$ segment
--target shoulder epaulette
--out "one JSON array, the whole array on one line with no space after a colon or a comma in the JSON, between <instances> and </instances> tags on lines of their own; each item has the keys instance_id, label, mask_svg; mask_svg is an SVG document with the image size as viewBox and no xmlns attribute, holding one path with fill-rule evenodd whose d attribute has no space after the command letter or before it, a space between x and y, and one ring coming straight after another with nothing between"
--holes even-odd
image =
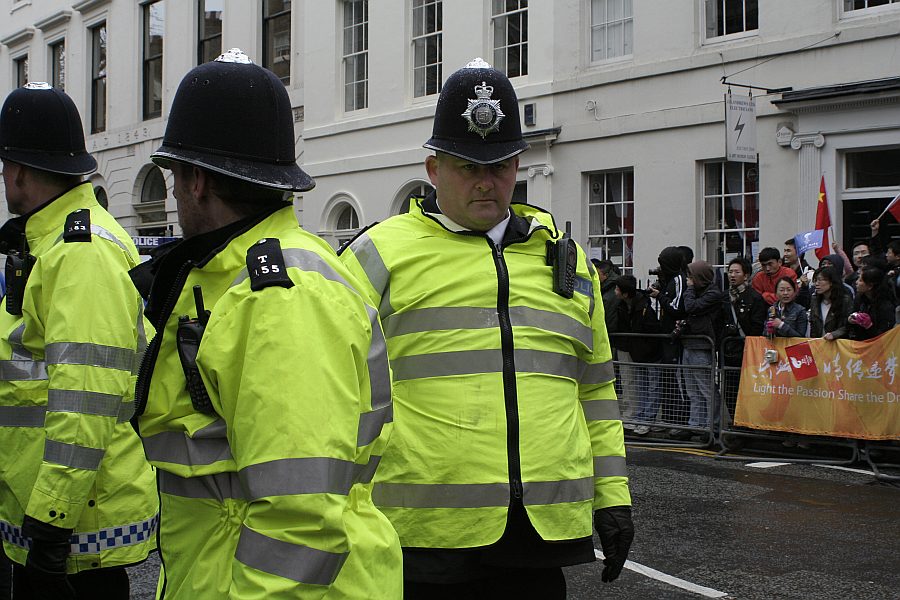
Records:
<instances>
[{"instance_id":1,"label":"shoulder epaulette","mask_svg":"<svg viewBox=\"0 0 900 600\"><path fill-rule=\"evenodd\" d=\"M65 243L76 242L91 242L91 230L90 211L84 208L73 211L67 215L63 235L63 239Z\"/></svg>"},{"instance_id":2,"label":"shoulder epaulette","mask_svg":"<svg viewBox=\"0 0 900 600\"><path fill-rule=\"evenodd\" d=\"M291 288L294 284L288 275L286 268L284 256L280 245L280 241L276 238L265 238L248 248L246 262L252 290L257 291L270 286L277 286L287 288Z\"/></svg>"}]
</instances>

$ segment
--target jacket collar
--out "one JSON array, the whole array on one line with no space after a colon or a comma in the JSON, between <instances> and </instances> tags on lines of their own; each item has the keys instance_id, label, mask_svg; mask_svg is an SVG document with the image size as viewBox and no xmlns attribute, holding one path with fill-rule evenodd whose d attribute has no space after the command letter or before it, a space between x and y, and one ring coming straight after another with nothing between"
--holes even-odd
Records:
<instances>
[{"instance_id":1,"label":"jacket collar","mask_svg":"<svg viewBox=\"0 0 900 600\"><path fill-rule=\"evenodd\" d=\"M512 203L510 207L510 221L505 233L502 244L504 246L525 241L537 230L546 230L551 237L557 237L559 233L551 214L537 207L519 203ZM432 191L428 196L412 204L409 211L421 219L435 223L447 231L463 235L484 237L486 233L466 230L443 215L438 204L436 192Z\"/></svg>"},{"instance_id":2,"label":"jacket collar","mask_svg":"<svg viewBox=\"0 0 900 600\"><path fill-rule=\"evenodd\" d=\"M21 247L23 234L27 239L29 249L33 248L46 236L62 229L66 215L80 208L92 208L99 205L94 196L92 185L88 182L82 182L41 204L26 214L9 219L0 229L0 250L16 250Z\"/></svg>"}]
</instances>

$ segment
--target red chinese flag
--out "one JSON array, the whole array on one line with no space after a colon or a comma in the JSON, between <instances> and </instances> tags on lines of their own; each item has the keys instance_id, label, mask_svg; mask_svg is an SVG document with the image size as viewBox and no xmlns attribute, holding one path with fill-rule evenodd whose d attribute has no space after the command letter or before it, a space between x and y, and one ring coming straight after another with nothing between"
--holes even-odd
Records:
<instances>
[{"instance_id":1,"label":"red chinese flag","mask_svg":"<svg viewBox=\"0 0 900 600\"><path fill-rule=\"evenodd\" d=\"M785 347L785 352L789 360L790 366L796 380L800 381L814 377L818 375L818 370L808 342Z\"/></svg>"},{"instance_id":2,"label":"red chinese flag","mask_svg":"<svg viewBox=\"0 0 900 600\"><path fill-rule=\"evenodd\" d=\"M818 196L817 208L814 229L823 231L822 247L815 249L815 256L820 260L831 253L830 245L828 237L828 229L831 225L830 216L827 199L824 176L824 174L821 179L820 188Z\"/></svg>"},{"instance_id":3,"label":"red chinese flag","mask_svg":"<svg viewBox=\"0 0 900 600\"><path fill-rule=\"evenodd\" d=\"M897 222L900 222L900 195L897 195L891 202L885 210L893 215Z\"/></svg>"}]
</instances>

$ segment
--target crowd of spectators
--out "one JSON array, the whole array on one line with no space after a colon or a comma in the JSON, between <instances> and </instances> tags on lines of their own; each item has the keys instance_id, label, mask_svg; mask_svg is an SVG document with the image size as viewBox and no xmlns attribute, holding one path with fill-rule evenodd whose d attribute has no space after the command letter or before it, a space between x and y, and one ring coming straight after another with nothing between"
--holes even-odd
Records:
<instances>
[{"instance_id":1,"label":"crowd of spectators","mask_svg":"<svg viewBox=\"0 0 900 600\"><path fill-rule=\"evenodd\" d=\"M708 429L710 421L730 420L735 408L740 370L727 368L718 384L724 386L726 414L720 416L710 366L741 367L745 337L753 336L870 340L900 324L900 238L881 244L878 221L872 223L872 238L852 244L852 262L837 242L815 268L798 252L793 239L785 241L782 252L772 246L761 249L756 257L732 256L723 273L704 260L694 260L690 247L668 246L659 253L658 266L649 272L655 279L644 289L633 275L624 275L608 260L594 260L600 278L607 323L621 384L623 420L632 435L643 436L651 431L665 432L670 439L698 439L698 431Z\"/></svg>"}]
</instances>

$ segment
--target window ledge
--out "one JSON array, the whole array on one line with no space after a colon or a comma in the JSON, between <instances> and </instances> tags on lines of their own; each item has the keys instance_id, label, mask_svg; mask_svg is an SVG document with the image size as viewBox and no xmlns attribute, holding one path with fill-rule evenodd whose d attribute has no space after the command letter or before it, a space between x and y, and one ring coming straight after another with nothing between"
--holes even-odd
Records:
<instances>
[{"instance_id":1,"label":"window ledge","mask_svg":"<svg viewBox=\"0 0 900 600\"><path fill-rule=\"evenodd\" d=\"M6 38L0 39L0 43L9 47L19 45L31 39L35 32L35 28L30 26L19 30L8 36Z\"/></svg>"},{"instance_id":2,"label":"window ledge","mask_svg":"<svg viewBox=\"0 0 900 600\"><path fill-rule=\"evenodd\" d=\"M34 26L43 31L45 31L67 23L71 18L72 14L72 10L61 10L46 18L36 23Z\"/></svg>"},{"instance_id":3,"label":"window ledge","mask_svg":"<svg viewBox=\"0 0 900 600\"><path fill-rule=\"evenodd\" d=\"M701 45L713 45L736 41L754 37L759 37L759 29L747 31L713 37L703 38Z\"/></svg>"}]
</instances>

